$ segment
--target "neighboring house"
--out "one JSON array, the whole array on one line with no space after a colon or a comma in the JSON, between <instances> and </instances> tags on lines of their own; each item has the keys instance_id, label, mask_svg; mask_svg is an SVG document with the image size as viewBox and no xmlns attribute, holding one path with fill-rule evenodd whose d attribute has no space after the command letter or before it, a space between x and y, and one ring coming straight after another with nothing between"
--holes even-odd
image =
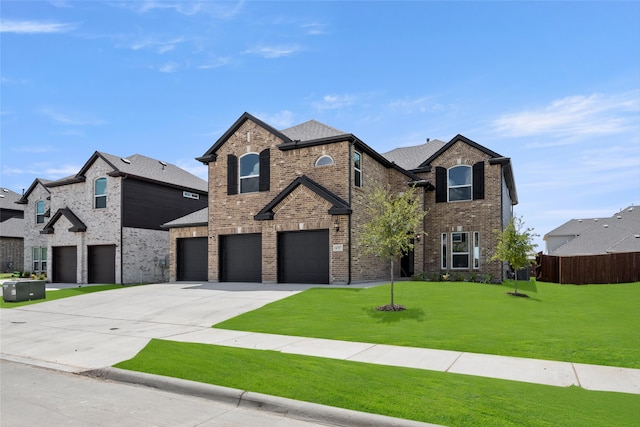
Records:
<instances>
[{"instance_id":1,"label":"neighboring house","mask_svg":"<svg viewBox=\"0 0 640 427\"><path fill-rule=\"evenodd\" d=\"M544 238L548 255L557 256L598 255L612 253L640 252L640 207L631 206L607 218L595 218L573 219L546 234Z\"/></svg>"},{"instance_id":2,"label":"neighboring house","mask_svg":"<svg viewBox=\"0 0 640 427\"><path fill-rule=\"evenodd\" d=\"M51 209L51 191L45 186L52 181L46 179L36 178L28 189L23 194L16 203L24 205L25 224L24 237L24 270L36 274L47 273L48 259L47 237L40 232L50 217Z\"/></svg>"},{"instance_id":3,"label":"neighboring house","mask_svg":"<svg viewBox=\"0 0 640 427\"><path fill-rule=\"evenodd\" d=\"M6 272L23 271L24 245L24 207L16 203L20 198L19 194L5 188L0 188L0 272Z\"/></svg>"},{"instance_id":4,"label":"neighboring house","mask_svg":"<svg viewBox=\"0 0 640 427\"><path fill-rule=\"evenodd\" d=\"M374 280L386 280L389 276L388 265L361 250L358 240L364 225L370 220L366 208L371 193L376 187L386 186L395 192L404 192L409 184L419 187L419 195L428 214L423 227L411 231L416 237L414 251L402 259L396 276L409 276L417 272L456 271L469 274L490 274L496 278L502 278L503 263L490 261L496 241L494 230L500 230L511 216L511 205L518 203L509 160L461 136L447 143L436 141L421 146L398 149L382 156L355 136L312 120L284 130L278 130L245 112L198 160L209 166L208 232L204 234L205 218L179 220L171 225L172 268L171 281L182 276L176 263L185 256L180 254L179 239L195 238L201 240L191 246L208 245L208 258L200 261L197 269L207 268L209 281L231 281L297 283L347 283Z\"/></svg>"},{"instance_id":5,"label":"neighboring house","mask_svg":"<svg viewBox=\"0 0 640 427\"><path fill-rule=\"evenodd\" d=\"M208 281L208 208L205 208L164 224L164 228L170 229L170 273L170 281Z\"/></svg>"},{"instance_id":6,"label":"neighboring house","mask_svg":"<svg viewBox=\"0 0 640 427\"><path fill-rule=\"evenodd\" d=\"M26 234L25 239L25 265L33 265L33 271L45 271L52 282L88 283L133 283L166 281L169 251L169 234L162 224L207 206L207 185L205 181L174 165L137 154L124 158L101 152L95 152L76 175L56 181L36 180L18 202L25 205Z\"/></svg>"}]
</instances>

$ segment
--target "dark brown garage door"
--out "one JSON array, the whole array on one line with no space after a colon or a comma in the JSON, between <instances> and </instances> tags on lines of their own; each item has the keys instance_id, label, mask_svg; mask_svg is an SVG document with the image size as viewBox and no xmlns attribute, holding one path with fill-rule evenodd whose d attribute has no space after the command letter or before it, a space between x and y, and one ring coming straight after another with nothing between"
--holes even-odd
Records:
<instances>
[{"instance_id":1,"label":"dark brown garage door","mask_svg":"<svg viewBox=\"0 0 640 427\"><path fill-rule=\"evenodd\" d=\"M278 234L278 281L282 283L298 283L329 284L329 235L328 230L315 230L313 231L283 232Z\"/></svg>"},{"instance_id":2,"label":"dark brown garage door","mask_svg":"<svg viewBox=\"0 0 640 427\"><path fill-rule=\"evenodd\" d=\"M220 236L220 281L227 282L262 282L262 243L261 234L239 234L233 235Z\"/></svg>"},{"instance_id":3,"label":"dark brown garage door","mask_svg":"<svg viewBox=\"0 0 640 427\"><path fill-rule=\"evenodd\" d=\"M208 265L207 261L208 257L207 237L201 237L199 238L185 238L177 239L177 281L207 281L208 277L207 269Z\"/></svg>"},{"instance_id":4,"label":"dark brown garage door","mask_svg":"<svg viewBox=\"0 0 640 427\"><path fill-rule=\"evenodd\" d=\"M88 247L88 283L92 283L115 284L115 245L95 245Z\"/></svg>"},{"instance_id":5,"label":"dark brown garage door","mask_svg":"<svg viewBox=\"0 0 640 427\"><path fill-rule=\"evenodd\" d=\"M66 246L62 247L53 247L52 256L52 282L57 283L77 283L76 271L77 269L77 251L76 246Z\"/></svg>"}]
</instances>

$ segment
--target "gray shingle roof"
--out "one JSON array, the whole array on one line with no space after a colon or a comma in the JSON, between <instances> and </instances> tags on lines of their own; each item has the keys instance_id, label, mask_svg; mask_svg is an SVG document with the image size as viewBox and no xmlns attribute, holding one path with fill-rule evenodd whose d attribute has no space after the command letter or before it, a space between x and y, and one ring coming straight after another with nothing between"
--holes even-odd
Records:
<instances>
[{"instance_id":1,"label":"gray shingle roof","mask_svg":"<svg viewBox=\"0 0 640 427\"><path fill-rule=\"evenodd\" d=\"M108 161L120 172L157 181L207 192L208 186L206 181L173 164L137 154L124 158L110 154L102 152L96 152L101 156Z\"/></svg>"},{"instance_id":2,"label":"gray shingle roof","mask_svg":"<svg viewBox=\"0 0 640 427\"><path fill-rule=\"evenodd\" d=\"M280 131L292 140L307 141L341 135L347 135L348 133L342 131L314 120L310 120L303 123Z\"/></svg>"},{"instance_id":3,"label":"gray shingle roof","mask_svg":"<svg viewBox=\"0 0 640 427\"><path fill-rule=\"evenodd\" d=\"M24 219L20 218L13 217L1 222L0 225L0 237L24 238Z\"/></svg>"},{"instance_id":4,"label":"gray shingle roof","mask_svg":"<svg viewBox=\"0 0 640 427\"><path fill-rule=\"evenodd\" d=\"M416 169L422 163L429 158L446 144L445 142L435 139L423 144L414 146L397 148L385 153L382 153L382 156L401 167L407 170Z\"/></svg>"},{"instance_id":5,"label":"gray shingle roof","mask_svg":"<svg viewBox=\"0 0 640 427\"><path fill-rule=\"evenodd\" d=\"M544 237L551 236L576 235L578 236L550 253L550 255L566 256L573 255L587 255L604 254L614 252L640 252L640 208L631 206L610 217L594 219L572 220L555 229Z\"/></svg>"},{"instance_id":6,"label":"gray shingle roof","mask_svg":"<svg viewBox=\"0 0 640 427\"><path fill-rule=\"evenodd\" d=\"M162 226L165 228L173 228L190 226L201 225L207 225L209 220L208 213L208 208L205 208L189 214L166 223Z\"/></svg>"},{"instance_id":7,"label":"gray shingle roof","mask_svg":"<svg viewBox=\"0 0 640 427\"><path fill-rule=\"evenodd\" d=\"M24 206L16 203L21 197L21 195L11 190L4 188L0 188L0 209L15 210L19 210L24 211Z\"/></svg>"}]
</instances>

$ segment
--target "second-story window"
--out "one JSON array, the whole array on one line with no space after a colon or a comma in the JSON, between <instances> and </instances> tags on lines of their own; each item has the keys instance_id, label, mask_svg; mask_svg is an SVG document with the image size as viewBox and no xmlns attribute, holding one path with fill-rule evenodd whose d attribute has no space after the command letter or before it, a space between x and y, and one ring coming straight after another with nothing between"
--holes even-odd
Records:
<instances>
[{"instance_id":1,"label":"second-story window","mask_svg":"<svg viewBox=\"0 0 640 427\"><path fill-rule=\"evenodd\" d=\"M448 170L448 201L461 201L472 200L472 170L471 166L463 165L453 167Z\"/></svg>"},{"instance_id":2,"label":"second-story window","mask_svg":"<svg viewBox=\"0 0 640 427\"><path fill-rule=\"evenodd\" d=\"M259 190L260 168L259 155L256 153L249 153L240 157L240 193L245 193L258 192Z\"/></svg>"},{"instance_id":3,"label":"second-story window","mask_svg":"<svg viewBox=\"0 0 640 427\"><path fill-rule=\"evenodd\" d=\"M94 207L97 209L102 208L106 208L107 198L106 191L107 181L105 177L99 178L95 180L94 185Z\"/></svg>"},{"instance_id":4,"label":"second-story window","mask_svg":"<svg viewBox=\"0 0 640 427\"><path fill-rule=\"evenodd\" d=\"M38 224L42 224L44 223L45 213L45 202L42 200L40 200L36 202L36 223Z\"/></svg>"},{"instance_id":5,"label":"second-story window","mask_svg":"<svg viewBox=\"0 0 640 427\"><path fill-rule=\"evenodd\" d=\"M354 183L356 187L362 187L362 157L360 152L356 151L354 151Z\"/></svg>"}]
</instances>

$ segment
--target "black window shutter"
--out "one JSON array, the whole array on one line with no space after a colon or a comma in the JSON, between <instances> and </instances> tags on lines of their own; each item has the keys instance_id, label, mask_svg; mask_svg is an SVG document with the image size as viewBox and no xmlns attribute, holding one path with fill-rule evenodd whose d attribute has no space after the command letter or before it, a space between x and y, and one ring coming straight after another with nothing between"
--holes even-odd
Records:
<instances>
[{"instance_id":1,"label":"black window shutter","mask_svg":"<svg viewBox=\"0 0 640 427\"><path fill-rule=\"evenodd\" d=\"M238 160L236 156L229 154L227 157L227 195L233 195L238 193Z\"/></svg>"},{"instance_id":2,"label":"black window shutter","mask_svg":"<svg viewBox=\"0 0 640 427\"><path fill-rule=\"evenodd\" d=\"M270 150L265 148L259 155L259 191L270 191Z\"/></svg>"},{"instance_id":3,"label":"black window shutter","mask_svg":"<svg viewBox=\"0 0 640 427\"><path fill-rule=\"evenodd\" d=\"M436 181L436 203L447 202L447 172L446 168L442 167L436 167L435 173Z\"/></svg>"},{"instance_id":4,"label":"black window shutter","mask_svg":"<svg viewBox=\"0 0 640 427\"><path fill-rule=\"evenodd\" d=\"M473 165L473 199L475 200L484 199L484 162L478 162Z\"/></svg>"}]
</instances>

